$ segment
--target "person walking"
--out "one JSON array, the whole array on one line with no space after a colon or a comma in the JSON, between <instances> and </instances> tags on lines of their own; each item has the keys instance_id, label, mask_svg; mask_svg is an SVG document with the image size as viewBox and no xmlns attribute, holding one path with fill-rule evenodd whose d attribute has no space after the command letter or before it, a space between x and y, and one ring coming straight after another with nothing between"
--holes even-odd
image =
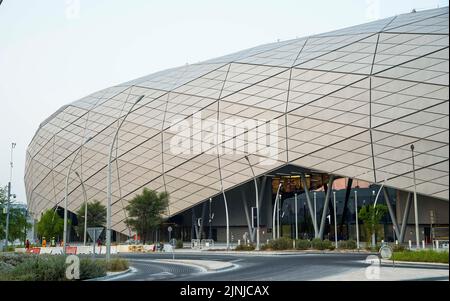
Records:
<instances>
[{"instance_id":1,"label":"person walking","mask_svg":"<svg viewBox=\"0 0 450 301\"><path fill-rule=\"evenodd\" d=\"M25 244L26 250L29 250L30 248L30 241L27 239Z\"/></svg>"},{"instance_id":2,"label":"person walking","mask_svg":"<svg viewBox=\"0 0 450 301\"><path fill-rule=\"evenodd\" d=\"M44 237L43 236L42 243L42 247L44 247L45 248L47 244L46 238Z\"/></svg>"}]
</instances>

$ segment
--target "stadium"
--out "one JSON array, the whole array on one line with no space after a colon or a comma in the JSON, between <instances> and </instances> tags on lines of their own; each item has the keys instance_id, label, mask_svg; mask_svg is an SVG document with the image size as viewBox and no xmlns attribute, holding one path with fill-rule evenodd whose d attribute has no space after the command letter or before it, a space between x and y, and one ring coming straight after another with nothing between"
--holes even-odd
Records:
<instances>
[{"instance_id":1,"label":"stadium","mask_svg":"<svg viewBox=\"0 0 450 301\"><path fill-rule=\"evenodd\" d=\"M171 194L163 225L154 234L156 239L168 239L167 226L174 228L170 236L187 241L194 239L212 239L218 242L245 240L255 241L254 207L258 207L261 242L280 236L309 238L354 239L356 231L356 209L376 201L388 205L389 212L383 220L382 239L403 242L416 240L414 211L418 213L419 239L430 243L436 239L448 240L449 182L449 59L448 7L414 12L326 33L263 45L199 63L166 70L99 91L62 107L41 123L28 147L26 156L25 183L29 210L37 220L46 209L63 208L66 190L68 194L68 211L75 212L87 201L98 200L107 205L108 165L111 169L111 225L114 241L121 242L136 234L125 224L127 202L145 188ZM77 240L76 233L72 229L69 239Z\"/></svg>"}]
</instances>

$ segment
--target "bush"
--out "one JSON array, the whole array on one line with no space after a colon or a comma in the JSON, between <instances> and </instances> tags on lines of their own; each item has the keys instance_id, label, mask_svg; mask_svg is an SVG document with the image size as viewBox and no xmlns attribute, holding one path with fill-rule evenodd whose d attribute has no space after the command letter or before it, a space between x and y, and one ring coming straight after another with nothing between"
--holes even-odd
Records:
<instances>
[{"instance_id":1,"label":"bush","mask_svg":"<svg viewBox=\"0 0 450 301\"><path fill-rule=\"evenodd\" d=\"M255 250L255 245L251 244L247 245L248 244L240 244L242 245L237 245L235 249L235 251L251 251Z\"/></svg>"},{"instance_id":2,"label":"bush","mask_svg":"<svg viewBox=\"0 0 450 301\"><path fill-rule=\"evenodd\" d=\"M266 250L270 249L271 250L285 250L292 249L293 247L293 241L291 238L285 237L280 237L280 238L273 240L269 241L269 243L265 245L264 249Z\"/></svg>"},{"instance_id":3,"label":"bush","mask_svg":"<svg viewBox=\"0 0 450 301\"><path fill-rule=\"evenodd\" d=\"M401 252L407 250L405 246L399 244L397 245L393 245L392 250L393 248L393 252Z\"/></svg>"},{"instance_id":4,"label":"bush","mask_svg":"<svg viewBox=\"0 0 450 301\"><path fill-rule=\"evenodd\" d=\"M303 240L299 239L301 240L296 240L295 245L296 249L299 250L305 250L311 248L311 242L308 240Z\"/></svg>"},{"instance_id":5,"label":"bush","mask_svg":"<svg viewBox=\"0 0 450 301\"><path fill-rule=\"evenodd\" d=\"M178 249L182 249L183 247L183 241L181 240L176 240L176 243L175 248Z\"/></svg>"},{"instance_id":6,"label":"bush","mask_svg":"<svg viewBox=\"0 0 450 301\"><path fill-rule=\"evenodd\" d=\"M10 280L29 281L62 281L66 280L65 275L66 267L65 260L65 256L45 255L38 255L34 256L31 256L22 262L17 265L9 274Z\"/></svg>"},{"instance_id":7,"label":"bush","mask_svg":"<svg viewBox=\"0 0 450 301\"><path fill-rule=\"evenodd\" d=\"M335 248L329 240L323 240L316 238L312 240L311 244L313 249L322 250L332 250Z\"/></svg>"},{"instance_id":8,"label":"bush","mask_svg":"<svg viewBox=\"0 0 450 301\"><path fill-rule=\"evenodd\" d=\"M356 241L352 240L343 240L338 242L338 248L341 249L346 249L353 250L357 248L357 246Z\"/></svg>"},{"instance_id":9,"label":"bush","mask_svg":"<svg viewBox=\"0 0 450 301\"><path fill-rule=\"evenodd\" d=\"M59 255L40 255L16 254L13 256L0 256L0 280L38 281L66 281L66 269L68 265L66 263L66 257ZM80 280L105 276L107 268L105 264L102 260L94 260L90 258L80 258Z\"/></svg>"},{"instance_id":10,"label":"bush","mask_svg":"<svg viewBox=\"0 0 450 301\"><path fill-rule=\"evenodd\" d=\"M103 260L94 260L90 258L82 258L80 261L80 280L90 279L95 278L106 276L107 268L106 262Z\"/></svg>"},{"instance_id":11,"label":"bush","mask_svg":"<svg viewBox=\"0 0 450 301\"><path fill-rule=\"evenodd\" d=\"M403 261L420 262L448 263L449 263L449 252L440 252L432 250L425 250L413 251L405 250L407 251L395 252L393 254L393 260Z\"/></svg>"},{"instance_id":12,"label":"bush","mask_svg":"<svg viewBox=\"0 0 450 301\"><path fill-rule=\"evenodd\" d=\"M129 268L129 264L127 260L119 257L115 257L108 262L107 263L106 267L108 271L110 271L114 272L127 270Z\"/></svg>"}]
</instances>

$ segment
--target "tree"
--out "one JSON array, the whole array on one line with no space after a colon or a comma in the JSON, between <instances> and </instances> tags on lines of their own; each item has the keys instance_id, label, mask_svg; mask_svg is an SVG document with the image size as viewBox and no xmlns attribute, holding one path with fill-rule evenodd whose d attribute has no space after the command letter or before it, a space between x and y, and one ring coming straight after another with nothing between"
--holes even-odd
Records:
<instances>
[{"instance_id":1,"label":"tree","mask_svg":"<svg viewBox=\"0 0 450 301\"><path fill-rule=\"evenodd\" d=\"M128 213L128 217L126 220L126 224L140 235L144 244L148 239L151 232L157 228L162 223L162 215L165 211L168 205L169 199L169 194L165 192L158 193L155 191L144 188L142 194L135 196L130 202L126 209Z\"/></svg>"},{"instance_id":2,"label":"tree","mask_svg":"<svg viewBox=\"0 0 450 301\"><path fill-rule=\"evenodd\" d=\"M20 207L14 206L10 203L9 209L10 217L9 222L8 237L8 241L12 242L18 239L23 242L25 241L26 237L26 229L32 226L27 221L27 212L25 207ZM0 188L0 239L4 240L6 232L6 214L3 213L3 208L7 208L7 194L5 189Z\"/></svg>"},{"instance_id":3,"label":"tree","mask_svg":"<svg viewBox=\"0 0 450 301\"><path fill-rule=\"evenodd\" d=\"M381 220L387 212L388 210L386 205L378 204L374 207L375 206L368 204L370 205L363 206L359 212L358 217L363 221L365 230L368 240L380 230L380 224ZM371 243L374 244L374 242Z\"/></svg>"},{"instance_id":4,"label":"tree","mask_svg":"<svg viewBox=\"0 0 450 301\"><path fill-rule=\"evenodd\" d=\"M37 224L37 233L42 237L46 237L48 240L52 237L62 237L64 229L64 220L52 209L48 209L41 217L41 218ZM70 223L70 220L68 220L68 227Z\"/></svg>"},{"instance_id":5,"label":"tree","mask_svg":"<svg viewBox=\"0 0 450 301\"><path fill-rule=\"evenodd\" d=\"M95 200L87 203L87 227L104 227L106 223L106 208L99 200ZM85 207L84 203L77 212L77 216L78 222L77 230L79 237L83 237L84 233L85 213Z\"/></svg>"}]
</instances>

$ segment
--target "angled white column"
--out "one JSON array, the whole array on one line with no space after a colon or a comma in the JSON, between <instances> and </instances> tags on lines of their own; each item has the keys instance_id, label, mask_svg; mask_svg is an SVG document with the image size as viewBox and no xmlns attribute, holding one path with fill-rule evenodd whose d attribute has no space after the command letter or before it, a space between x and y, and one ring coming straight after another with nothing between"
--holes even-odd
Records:
<instances>
[{"instance_id":1,"label":"angled white column","mask_svg":"<svg viewBox=\"0 0 450 301\"><path fill-rule=\"evenodd\" d=\"M335 176L331 175L330 174L329 179L327 186L327 192L325 197L324 206L322 214L321 221L318 238L323 239L323 235L325 226L325 222L328 210L329 204L329 199L332 188L332 184Z\"/></svg>"}]
</instances>

